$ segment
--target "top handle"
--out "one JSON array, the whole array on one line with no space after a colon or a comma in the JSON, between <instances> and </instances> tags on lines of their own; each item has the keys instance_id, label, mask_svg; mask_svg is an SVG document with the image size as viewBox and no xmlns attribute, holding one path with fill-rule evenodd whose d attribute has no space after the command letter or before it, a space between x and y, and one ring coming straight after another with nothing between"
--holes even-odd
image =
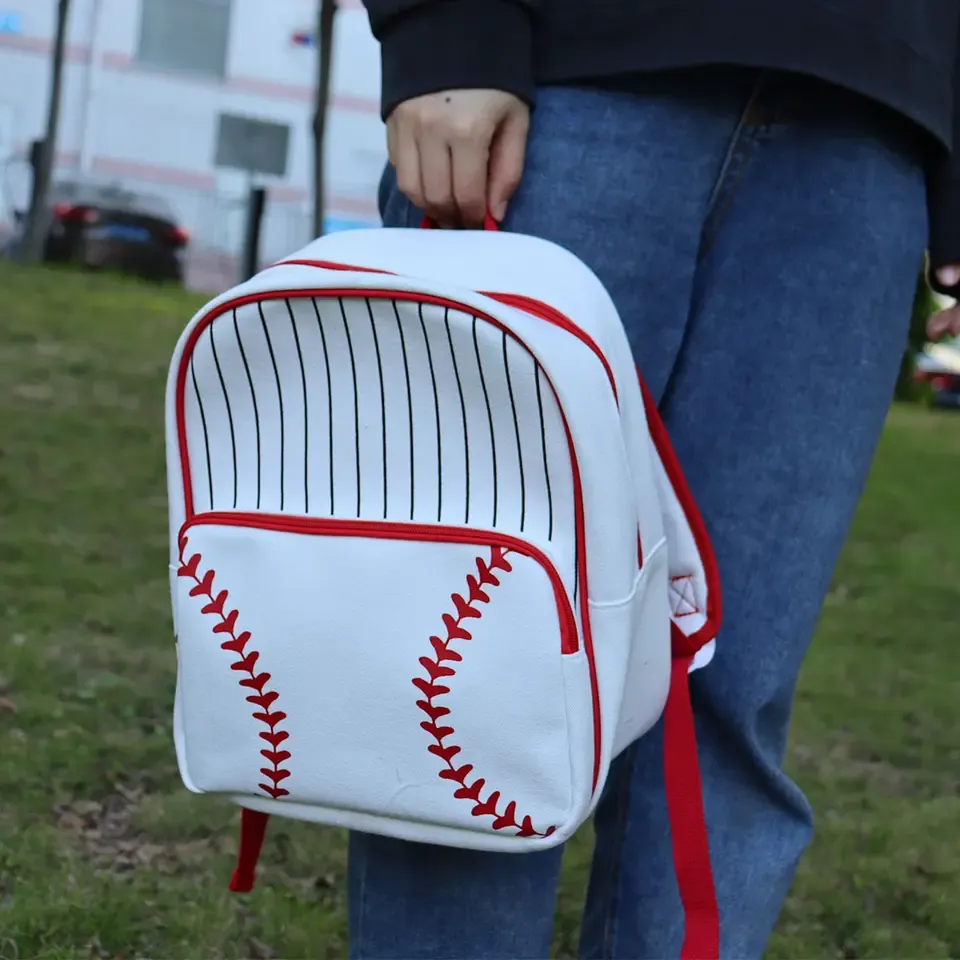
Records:
<instances>
[{"instance_id":1,"label":"top handle","mask_svg":"<svg viewBox=\"0 0 960 960\"><path fill-rule=\"evenodd\" d=\"M488 210L485 215L483 225L483 231L500 231L500 224L492 215ZM437 223L428 216L424 216L421 222L420 229L438 229Z\"/></svg>"}]
</instances>

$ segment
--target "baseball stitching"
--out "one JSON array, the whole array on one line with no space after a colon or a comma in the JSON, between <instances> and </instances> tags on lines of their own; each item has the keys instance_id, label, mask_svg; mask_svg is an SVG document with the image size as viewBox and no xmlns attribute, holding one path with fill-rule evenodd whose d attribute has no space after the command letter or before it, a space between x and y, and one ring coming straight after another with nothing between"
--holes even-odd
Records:
<instances>
[{"instance_id":1,"label":"baseball stitching","mask_svg":"<svg viewBox=\"0 0 960 960\"><path fill-rule=\"evenodd\" d=\"M214 593L215 572L211 569L199 576L200 554L196 553L185 561L188 539L182 534L179 539L179 561L178 576L187 578L195 582L188 593L192 597L204 597L207 601L200 613L216 616L218 621L211 630L215 634L227 634L229 639L221 643L221 648L235 654L237 658L230 668L245 675L239 681L240 686L253 691L245 700L260 709L252 717L270 729L260 732L259 736L270 748L259 751L270 764L259 771L270 783L258 783L259 789L274 800L289 795L289 791L279 785L292 774L283 765L291 756L289 750L279 748L289 737L289 733L277 727L288 717L284 712L273 709L279 695L274 691L264 691L271 678L271 673L256 671L259 652L245 649L251 637L250 631L236 632L237 609L226 611L227 589Z\"/></svg>"},{"instance_id":2,"label":"baseball stitching","mask_svg":"<svg viewBox=\"0 0 960 960\"><path fill-rule=\"evenodd\" d=\"M548 837L557 827L551 826L542 832L536 830L527 814L518 823L516 801L509 801L501 811L501 791L493 790L484 801L481 794L486 784L484 777L467 782L473 768L472 764L454 765L453 758L461 753L461 747L448 741L455 732L453 726L438 726L438 721L451 713L450 709L436 704L436 699L449 693L450 687L437 682L455 677L456 670L448 664L461 662L464 657L450 646L454 640L470 641L473 635L463 627L464 620L481 618L482 612L477 605L489 603L489 591L484 589L501 585L495 571L510 573L512 566L506 558L512 551L494 545L488 563L481 556L476 559L477 575L469 574L466 579L468 598L456 593L451 596L455 612L442 615L447 639L436 636L429 637L436 658L424 656L419 659L428 677L416 677L411 681L425 697L415 703L429 717L419 725L435 740L427 748L430 753L440 758L446 766L439 771L439 777L459 785L453 797L473 802L472 816L493 816L492 828L497 831L515 827L517 837Z\"/></svg>"}]
</instances>

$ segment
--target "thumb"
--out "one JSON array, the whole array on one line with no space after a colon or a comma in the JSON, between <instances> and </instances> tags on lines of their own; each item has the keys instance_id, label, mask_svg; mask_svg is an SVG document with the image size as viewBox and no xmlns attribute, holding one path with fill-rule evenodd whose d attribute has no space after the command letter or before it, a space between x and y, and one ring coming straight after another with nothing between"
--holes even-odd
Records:
<instances>
[{"instance_id":1,"label":"thumb","mask_svg":"<svg viewBox=\"0 0 960 960\"><path fill-rule=\"evenodd\" d=\"M488 167L488 203L492 217L499 222L505 218L508 203L519 185L522 176L529 123L529 115L526 109L509 111L497 130L491 143Z\"/></svg>"}]
</instances>

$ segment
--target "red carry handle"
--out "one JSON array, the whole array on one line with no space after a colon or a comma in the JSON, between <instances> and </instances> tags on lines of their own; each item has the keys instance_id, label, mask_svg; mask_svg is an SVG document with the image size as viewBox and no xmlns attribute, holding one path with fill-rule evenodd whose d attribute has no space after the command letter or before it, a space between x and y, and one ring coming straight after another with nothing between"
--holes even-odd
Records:
<instances>
[{"instance_id":1,"label":"red carry handle","mask_svg":"<svg viewBox=\"0 0 960 960\"><path fill-rule=\"evenodd\" d=\"M486 231L499 231L500 227L499 223L488 210L484 218L483 229ZM421 229L439 229L437 223L428 216L424 216L421 225Z\"/></svg>"}]
</instances>

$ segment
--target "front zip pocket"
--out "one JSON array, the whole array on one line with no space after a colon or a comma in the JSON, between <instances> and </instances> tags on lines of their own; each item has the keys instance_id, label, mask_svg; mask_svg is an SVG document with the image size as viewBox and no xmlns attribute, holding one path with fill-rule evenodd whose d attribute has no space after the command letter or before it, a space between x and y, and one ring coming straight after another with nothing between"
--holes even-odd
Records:
<instances>
[{"instance_id":1,"label":"front zip pocket","mask_svg":"<svg viewBox=\"0 0 960 960\"><path fill-rule=\"evenodd\" d=\"M221 511L198 514L180 531L176 599L179 638L180 761L197 791L276 800L395 819L414 819L463 830L529 838L544 837L563 827L583 802L578 789L594 722L588 664L581 650L579 626L565 586L551 559L535 545L502 533L449 526Z\"/></svg>"}]
</instances>

